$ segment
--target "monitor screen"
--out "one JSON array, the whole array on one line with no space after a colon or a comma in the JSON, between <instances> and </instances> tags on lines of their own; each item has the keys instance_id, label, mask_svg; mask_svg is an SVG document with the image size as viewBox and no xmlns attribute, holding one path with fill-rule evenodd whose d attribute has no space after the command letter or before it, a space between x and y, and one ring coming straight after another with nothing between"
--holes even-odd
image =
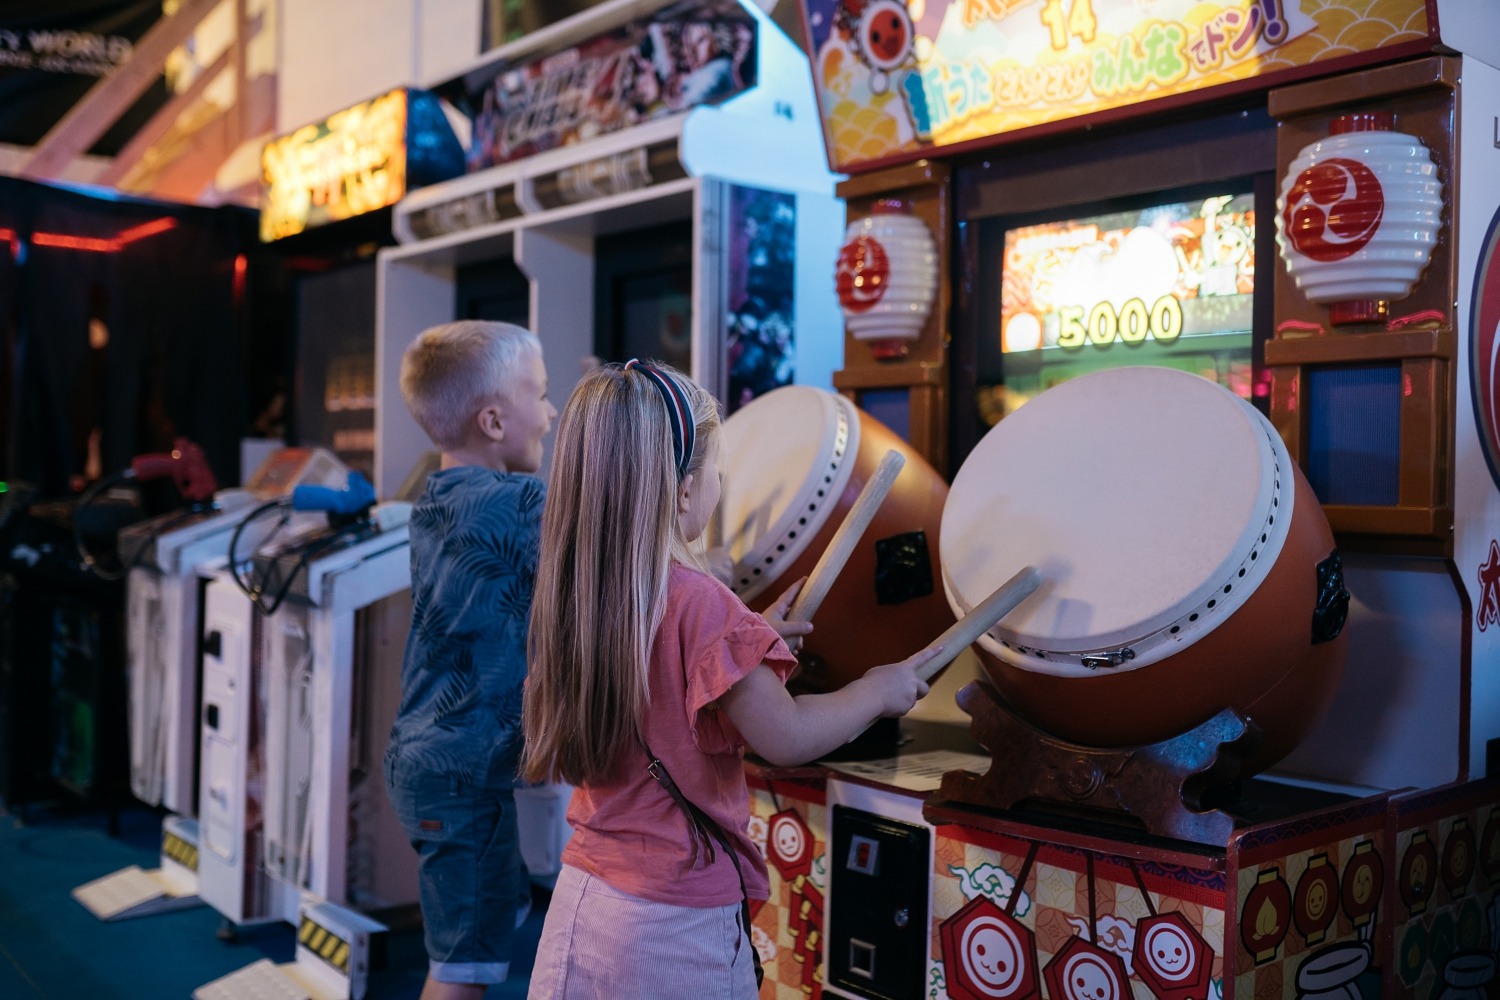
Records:
<instances>
[{"instance_id":1,"label":"monitor screen","mask_svg":"<svg viewBox=\"0 0 1500 1000\"><path fill-rule=\"evenodd\" d=\"M1193 198L1177 192L1091 213L1074 209L1043 219L988 220L990 287L999 287L998 323L980 332L977 402L983 422L990 426L1048 387L1093 370L1129 365L1153 365L1184 369L1216 380L1247 400L1255 395L1253 317L1256 247L1254 193L1227 186ZM992 273L998 255L999 274Z\"/></svg>"}]
</instances>

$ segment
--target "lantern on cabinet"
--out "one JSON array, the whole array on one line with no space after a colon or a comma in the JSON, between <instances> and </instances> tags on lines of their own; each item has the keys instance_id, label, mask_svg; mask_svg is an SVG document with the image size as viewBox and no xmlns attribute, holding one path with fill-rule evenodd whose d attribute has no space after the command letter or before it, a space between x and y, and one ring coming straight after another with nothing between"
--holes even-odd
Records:
<instances>
[{"instance_id":1,"label":"lantern on cabinet","mask_svg":"<svg viewBox=\"0 0 1500 1000\"><path fill-rule=\"evenodd\" d=\"M1380 900L1384 877L1384 863L1371 841L1361 841L1355 848L1344 870L1341 882L1341 900L1344 911L1351 919L1356 928L1362 927L1373 919Z\"/></svg>"},{"instance_id":2,"label":"lantern on cabinet","mask_svg":"<svg viewBox=\"0 0 1500 1000\"><path fill-rule=\"evenodd\" d=\"M1340 887L1337 875L1325 854L1318 854L1308 859L1307 867L1298 881L1293 898L1293 923L1308 945L1321 943L1334 920L1339 903Z\"/></svg>"},{"instance_id":3,"label":"lantern on cabinet","mask_svg":"<svg viewBox=\"0 0 1500 1000\"><path fill-rule=\"evenodd\" d=\"M1292 903L1291 894L1278 869L1272 868L1258 873L1256 882L1244 899L1239 916L1241 943L1259 966L1274 959L1289 930Z\"/></svg>"},{"instance_id":4,"label":"lantern on cabinet","mask_svg":"<svg viewBox=\"0 0 1500 1000\"><path fill-rule=\"evenodd\" d=\"M1442 186L1429 150L1417 137L1394 131L1393 113L1375 112L1341 116L1332 123L1330 136L1304 147L1289 166L1282 180L1276 215L1277 241L1284 264L1308 300L1329 307L1332 324L1370 322L1385 318L1388 303L1408 295L1433 255L1443 205Z\"/></svg>"},{"instance_id":5,"label":"lantern on cabinet","mask_svg":"<svg viewBox=\"0 0 1500 1000\"><path fill-rule=\"evenodd\" d=\"M920 336L929 316L937 289L937 247L927 224L912 214L905 202L891 198L877 202L868 216L850 222L838 257L836 271L836 290L847 328L854 338L868 343L873 356L884 361L906 357L910 342Z\"/></svg>"}]
</instances>

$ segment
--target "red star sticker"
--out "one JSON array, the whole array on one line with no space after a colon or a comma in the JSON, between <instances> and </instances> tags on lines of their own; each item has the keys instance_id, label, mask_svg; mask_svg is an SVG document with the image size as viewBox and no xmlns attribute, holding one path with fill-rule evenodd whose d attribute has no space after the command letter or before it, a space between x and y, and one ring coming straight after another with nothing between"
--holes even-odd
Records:
<instances>
[{"instance_id":1,"label":"red star sticker","mask_svg":"<svg viewBox=\"0 0 1500 1000\"><path fill-rule=\"evenodd\" d=\"M1500 543L1493 539L1490 546L1488 561L1479 567L1478 576L1481 585L1479 605L1476 615L1476 625L1483 632L1490 625L1500 622Z\"/></svg>"}]
</instances>

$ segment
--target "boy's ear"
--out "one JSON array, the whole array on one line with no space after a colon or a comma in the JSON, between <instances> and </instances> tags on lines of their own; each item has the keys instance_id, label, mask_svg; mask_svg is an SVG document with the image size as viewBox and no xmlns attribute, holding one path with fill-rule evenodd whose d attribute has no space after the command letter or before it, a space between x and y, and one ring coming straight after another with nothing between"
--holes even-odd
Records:
<instances>
[{"instance_id":1,"label":"boy's ear","mask_svg":"<svg viewBox=\"0 0 1500 1000\"><path fill-rule=\"evenodd\" d=\"M494 441L504 440L504 423L501 409L496 403L490 403L480 409L475 419L482 434L487 438Z\"/></svg>"}]
</instances>

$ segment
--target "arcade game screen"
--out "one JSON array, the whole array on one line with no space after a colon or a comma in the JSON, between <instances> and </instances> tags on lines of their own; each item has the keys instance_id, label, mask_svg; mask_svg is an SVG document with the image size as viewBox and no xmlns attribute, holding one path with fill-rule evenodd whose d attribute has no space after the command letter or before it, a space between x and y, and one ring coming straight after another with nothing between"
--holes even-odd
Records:
<instances>
[{"instance_id":1,"label":"arcade game screen","mask_svg":"<svg viewBox=\"0 0 1500 1000\"><path fill-rule=\"evenodd\" d=\"M1050 386L1098 369L1130 365L1152 365L1183 369L1216 380L1247 400L1255 396L1253 314L1256 255L1255 194L1227 189L1188 198L1182 192L1103 207L1101 211L1071 210L1049 216L980 220L979 235L981 296L990 299L979 310L976 403L983 426L988 428Z\"/></svg>"}]
</instances>

